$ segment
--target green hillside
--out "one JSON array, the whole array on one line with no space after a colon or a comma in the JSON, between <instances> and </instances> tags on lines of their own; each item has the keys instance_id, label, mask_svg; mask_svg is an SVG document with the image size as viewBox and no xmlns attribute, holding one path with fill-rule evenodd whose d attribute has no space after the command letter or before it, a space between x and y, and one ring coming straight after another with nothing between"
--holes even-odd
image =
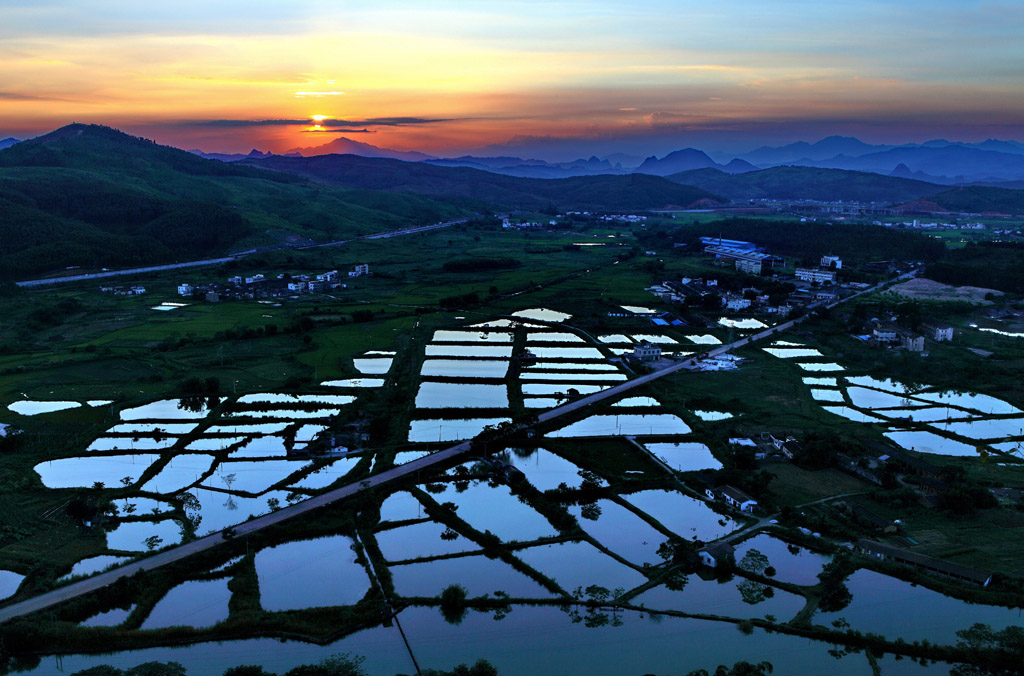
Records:
<instances>
[{"instance_id":1,"label":"green hillside","mask_svg":"<svg viewBox=\"0 0 1024 676\"><path fill-rule=\"evenodd\" d=\"M253 167L209 160L99 126L76 124L0 151L0 278L18 279L70 266L107 267L156 263L201 258L250 247L308 240L323 241L415 224L434 223L461 212L449 203L406 194L387 194L335 188L295 176Z\"/></svg>"},{"instance_id":2,"label":"green hillside","mask_svg":"<svg viewBox=\"0 0 1024 676\"><path fill-rule=\"evenodd\" d=\"M555 179L519 178L463 167L447 167L349 155L326 155L306 158L277 156L246 161L249 165L265 167L342 186L371 190L384 190L464 200L467 205L485 205L509 209L540 210L544 209L629 210L646 210L667 207L684 207L705 201L716 203L722 201L717 196L703 189L671 182L661 177L639 174L621 176L603 175Z\"/></svg>"},{"instance_id":3,"label":"green hillside","mask_svg":"<svg viewBox=\"0 0 1024 676\"><path fill-rule=\"evenodd\" d=\"M741 174L730 174L714 169L700 169L669 175L668 180L683 184L696 186L734 200L762 199L877 202L884 203L903 203L942 191L943 186L912 179L900 178L865 172L790 166L782 166Z\"/></svg>"},{"instance_id":4,"label":"green hillside","mask_svg":"<svg viewBox=\"0 0 1024 676\"><path fill-rule=\"evenodd\" d=\"M1013 215L1024 215L1024 190L982 186L967 186L950 190L928 197L928 201L932 202L946 209L957 212L990 213Z\"/></svg>"}]
</instances>

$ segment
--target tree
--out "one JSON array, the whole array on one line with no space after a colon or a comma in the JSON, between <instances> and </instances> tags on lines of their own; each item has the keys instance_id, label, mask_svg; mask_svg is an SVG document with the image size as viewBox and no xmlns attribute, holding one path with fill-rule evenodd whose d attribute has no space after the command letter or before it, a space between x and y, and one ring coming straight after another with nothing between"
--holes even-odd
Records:
<instances>
[{"instance_id":1,"label":"tree","mask_svg":"<svg viewBox=\"0 0 1024 676\"><path fill-rule=\"evenodd\" d=\"M468 596L467 590L462 585L454 584L445 588L440 595L440 607L442 615L447 622L454 625L459 625L467 613L466 604L466 600Z\"/></svg>"}]
</instances>

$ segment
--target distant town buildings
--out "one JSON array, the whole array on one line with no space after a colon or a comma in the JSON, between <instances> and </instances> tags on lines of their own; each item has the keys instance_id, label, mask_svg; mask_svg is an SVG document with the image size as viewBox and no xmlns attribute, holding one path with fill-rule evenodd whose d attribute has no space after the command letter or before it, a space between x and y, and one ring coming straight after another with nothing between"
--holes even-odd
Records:
<instances>
[{"instance_id":1,"label":"distant town buildings","mask_svg":"<svg viewBox=\"0 0 1024 676\"><path fill-rule=\"evenodd\" d=\"M370 274L369 264L360 264L355 266L353 270L348 273L348 277L358 277Z\"/></svg>"},{"instance_id":2,"label":"distant town buildings","mask_svg":"<svg viewBox=\"0 0 1024 676\"><path fill-rule=\"evenodd\" d=\"M109 294L116 296L136 296L146 294L146 288L142 286L134 285L129 287L119 286L100 286L100 293Z\"/></svg>"},{"instance_id":3,"label":"distant town buildings","mask_svg":"<svg viewBox=\"0 0 1024 676\"><path fill-rule=\"evenodd\" d=\"M831 284L835 283L837 275L836 270L826 269L802 268L796 268L795 273L797 279L809 282L826 283Z\"/></svg>"}]
</instances>

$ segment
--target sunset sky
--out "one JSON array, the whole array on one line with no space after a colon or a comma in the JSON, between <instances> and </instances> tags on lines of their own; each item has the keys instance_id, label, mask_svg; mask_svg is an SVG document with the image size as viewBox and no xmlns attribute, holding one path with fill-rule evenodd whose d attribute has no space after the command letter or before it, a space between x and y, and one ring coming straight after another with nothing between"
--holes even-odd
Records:
<instances>
[{"instance_id":1,"label":"sunset sky","mask_svg":"<svg viewBox=\"0 0 1024 676\"><path fill-rule=\"evenodd\" d=\"M0 136L29 137L73 121L104 123L180 147L229 152L320 145L340 134L379 146L441 154L511 153L557 159L616 152L660 155L687 145L726 152L844 133L873 142L917 142L939 137L972 142L991 137L1024 140L1024 2L838 0L571 2L550 1L476 2L183 0L167 3L109 0L1 0L0 9Z\"/></svg>"}]
</instances>

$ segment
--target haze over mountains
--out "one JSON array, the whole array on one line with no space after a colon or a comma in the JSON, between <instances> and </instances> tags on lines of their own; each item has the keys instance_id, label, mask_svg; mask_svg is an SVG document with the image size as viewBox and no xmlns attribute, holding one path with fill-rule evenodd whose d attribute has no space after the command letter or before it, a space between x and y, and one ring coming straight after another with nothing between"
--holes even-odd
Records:
<instances>
[{"instance_id":1,"label":"haze over mountains","mask_svg":"<svg viewBox=\"0 0 1024 676\"><path fill-rule=\"evenodd\" d=\"M776 147L765 146L738 156L711 155L699 149L685 148L670 152L661 157L653 156L642 159L619 154L605 157L592 156L568 162L554 162L510 156L486 157L467 155L451 158L440 158L413 151L396 151L342 137L323 145L290 149L282 155L308 157L330 154L347 154L433 164L439 166L472 168L511 176L530 178L562 178L600 174L619 174L640 173L663 176L699 169L716 169L733 174L786 165L861 171L944 184L963 184L967 183L998 184L1024 181L1024 143L991 139L978 143L969 143L935 140L920 144L872 145L851 137L832 136L813 143L798 142ZM213 159L232 161L268 155L255 150L248 155L207 154L197 150L192 152Z\"/></svg>"}]
</instances>

